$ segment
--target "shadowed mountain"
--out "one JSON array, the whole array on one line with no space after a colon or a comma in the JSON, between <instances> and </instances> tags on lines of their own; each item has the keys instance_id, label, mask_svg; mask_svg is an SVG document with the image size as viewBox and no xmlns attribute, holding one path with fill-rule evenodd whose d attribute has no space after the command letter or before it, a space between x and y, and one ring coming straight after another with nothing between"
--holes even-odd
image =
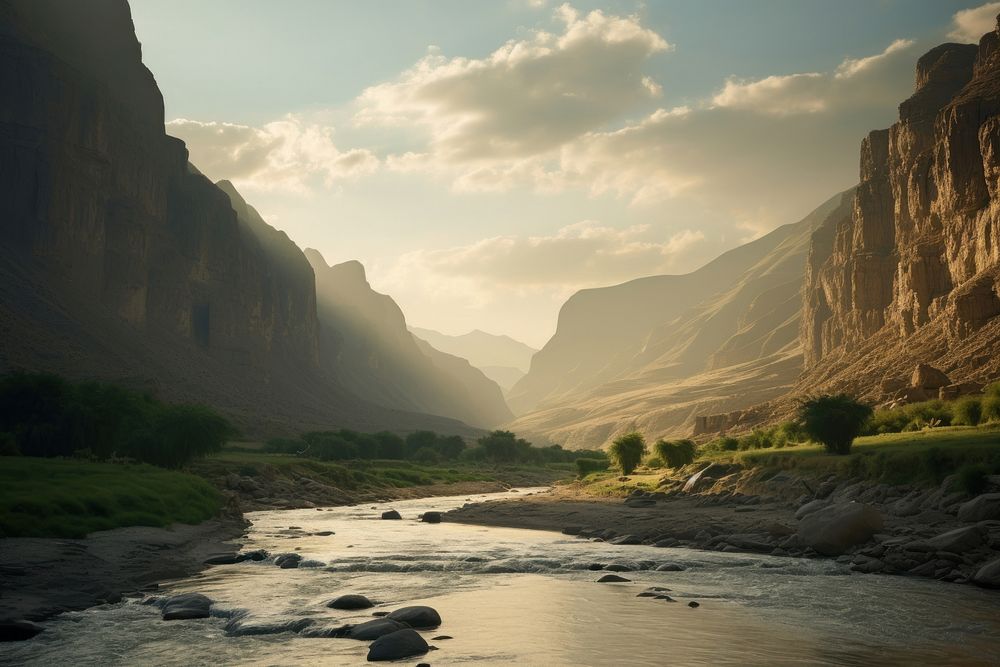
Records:
<instances>
[{"instance_id":1,"label":"shadowed mountain","mask_svg":"<svg viewBox=\"0 0 1000 667\"><path fill-rule=\"evenodd\" d=\"M496 335L477 330L458 336L447 335L433 330L410 327L410 331L439 350L466 359L488 377L496 382L506 393L528 371L532 356L538 351L506 335Z\"/></svg>"},{"instance_id":2,"label":"shadowed mountain","mask_svg":"<svg viewBox=\"0 0 1000 667\"><path fill-rule=\"evenodd\" d=\"M163 100L151 73L143 65L128 6L123 0L5 0L0 3L0 171L0 327L0 373L14 368L55 372L71 378L97 378L151 390L167 400L205 402L219 408L252 434L342 426L365 430L432 428L443 432L470 433L474 430L453 420L392 410L362 400L334 382L322 365L313 272L298 248L283 234L271 228L224 182L225 192L189 166L186 145L164 133Z\"/></svg>"},{"instance_id":3,"label":"shadowed mountain","mask_svg":"<svg viewBox=\"0 0 1000 667\"><path fill-rule=\"evenodd\" d=\"M374 291L367 281L364 268L357 260L329 266L318 251L308 248L305 253L315 272L324 361L341 381L364 398L385 406L449 416L479 427L493 427L512 418L499 387L464 359L441 352L414 337L407 328L403 313L391 297Z\"/></svg>"},{"instance_id":4,"label":"shadowed mountain","mask_svg":"<svg viewBox=\"0 0 1000 667\"><path fill-rule=\"evenodd\" d=\"M519 417L511 428L569 446L599 446L617 434L638 428L651 436L690 433L698 416L743 410L786 392L803 368L798 336L802 279L811 234L827 217L843 215L850 202L849 195L836 195L797 223L783 226L760 238L726 253L691 274L647 277L612 287L584 290L572 296L561 309L556 334L533 358L530 371L510 392L508 400Z\"/></svg>"}]
</instances>

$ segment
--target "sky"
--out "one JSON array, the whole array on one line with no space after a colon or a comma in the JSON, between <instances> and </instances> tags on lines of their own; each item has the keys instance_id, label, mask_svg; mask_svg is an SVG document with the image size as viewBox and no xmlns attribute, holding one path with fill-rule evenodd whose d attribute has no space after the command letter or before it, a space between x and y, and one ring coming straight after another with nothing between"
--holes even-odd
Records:
<instances>
[{"instance_id":1,"label":"sky","mask_svg":"<svg viewBox=\"0 0 1000 667\"><path fill-rule=\"evenodd\" d=\"M554 331L559 308L573 292L655 274L688 272L730 248L798 219L857 180L859 144L866 133L894 122L898 104L912 93L916 58L944 41L974 42L994 25L1000 4L941 0L682 0L560 3L543 0L359 0L355 2L244 0L130 0L143 56L165 97L167 132L186 141L193 163L211 179L229 179L266 220L304 247L317 248L331 264L356 259L365 264L372 287L396 299L412 325L456 335L474 329L509 335L539 348Z\"/></svg>"}]
</instances>

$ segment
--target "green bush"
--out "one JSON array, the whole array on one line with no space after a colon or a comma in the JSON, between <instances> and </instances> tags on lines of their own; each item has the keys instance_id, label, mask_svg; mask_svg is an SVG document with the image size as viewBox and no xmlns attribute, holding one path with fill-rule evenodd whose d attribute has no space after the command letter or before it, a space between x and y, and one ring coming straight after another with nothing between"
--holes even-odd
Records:
<instances>
[{"instance_id":1,"label":"green bush","mask_svg":"<svg viewBox=\"0 0 1000 667\"><path fill-rule=\"evenodd\" d=\"M987 422L1000 422L1000 395L988 394L982 398L981 404L982 412L982 421Z\"/></svg>"},{"instance_id":2,"label":"green bush","mask_svg":"<svg viewBox=\"0 0 1000 667\"><path fill-rule=\"evenodd\" d=\"M952 423L956 425L962 425L975 426L979 424L982 419L983 412L981 399L976 397L966 397L955 402L952 407Z\"/></svg>"},{"instance_id":3,"label":"green bush","mask_svg":"<svg viewBox=\"0 0 1000 667\"><path fill-rule=\"evenodd\" d=\"M577 458L575 463L579 477L584 477L591 473L607 471L608 463L607 459Z\"/></svg>"},{"instance_id":4,"label":"green bush","mask_svg":"<svg viewBox=\"0 0 1000 667\"><path fill-rule=\"evenodd\" d=\"M674 441L668 441L660 438L653 446L653 451L656 456L662 460L667 467L674 468L678 468L688 464L694 461L696 452L696 446L693 441L686 439Z\"/></svg>"},{"instance_id":5,"label":"green bush","mask_svg":"<svg viewBox=\"0 0 1000 667\"><path fill-rule=\"evenodd\" d=\"M621 469L624 475L629 475L637 468L646 452L646 443L644 438L639 432L633 432L624 435L614 440L608 451L609 458L613 464Z\"/></svg>"},{"instance_id":6,"label":"green bush","mask_svg":"<svg viewBox=\"0 0 1000 667\"><path fill-rule=\"evenodd\" d=\"M802 400L799 409L799 419L805 432L809 437L823 445L829 453L839 455L848 454L854 439L860 435L867 422L871 419L873 412L871 407L845 394L819 396Z\"/></svg>"},{"instance_id":7,"label":"green bush","mask_svg":"<svg viewBox=\"0 0 1000 667\"><path fill-rule=\"evenodd\" d=\"M957 477L955 483L956 489L970 495L977 495L986 491L989 486L988 478L990 471L985 465L979 464L970 464L968 463L961 466L956 472Z\"/></svg>"}]
</instances>

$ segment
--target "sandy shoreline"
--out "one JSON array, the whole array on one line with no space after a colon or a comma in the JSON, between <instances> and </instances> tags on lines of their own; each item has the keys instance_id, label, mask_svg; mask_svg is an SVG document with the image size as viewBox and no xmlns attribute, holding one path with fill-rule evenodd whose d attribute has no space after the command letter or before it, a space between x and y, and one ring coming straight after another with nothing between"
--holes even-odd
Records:
<instances>
[{"instance_id":1,"label":"sandy shoreline","mask_svg":"<svg viewBox=\"0 0 1000 667\"><path fill-rule=\"evenodd\" d=\"M236 552L240 546L234 542L243 534L247 524L242 518L229 517L213 519L194 526L177 524L166 528L132 527L96 532L83 539L37 538L4 538L0 543L0 619L41 621L63 612L83 609L99 604L118 601L123 596L166 580L188 576L204 568L204 560L213 555Z\"/></svg>"},{"instance_id":2,"label":"sandy shoreline","mask_svg":"<svg viewBox=\"0 0 1000 667\"><path fill-rule=\"evenodd\" d=\"M786 533L795 526L794 507L786 502L759 499L748 505L732 503L707 505L700 496L674 497L650 507L628 507L621 498L600 498L587 495L568 486L555 488L548 493L468 505L444 514L445 521L491 526L574 532L587 529L607 532L609 537L631 535L648 544L671 539L695 547L708 536L765 533Z\"/></svg>"}]
</instances>

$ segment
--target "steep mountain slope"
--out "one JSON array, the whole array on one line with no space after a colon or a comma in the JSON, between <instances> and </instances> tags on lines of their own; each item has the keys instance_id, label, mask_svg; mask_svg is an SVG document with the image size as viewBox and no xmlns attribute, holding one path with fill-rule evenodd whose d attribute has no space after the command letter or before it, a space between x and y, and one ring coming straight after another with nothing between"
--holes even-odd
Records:
<instances>
[{"instance_id":1,"label":"steep mountain slope","mask_svg":"<svg viewBox=\"0 0 1000 667\"><path fill-rule=\"evenodd\" d=\"M56 0L3 0L0 4L0 197L3 213L0 217L0 372L14 368L53 371L72 377L96 377L147 388L170 400L203 401L221 408L251 433L337 425L368 429L434 428L456 432L471 431L455 421L388 410L360 400L332 382L320 365L320 333L311 268L292 243L261 220L238 216L226 194L189 166L185 144L164 134L162 98L151 73L145 67L125 0L60 1Z\"/></svg>"},{"instance_id":2,"label":"steep mountain slope","mask_svg":"<svg viewBox=\"0 0 1000 667\"><path fill-rule=\"evenodd\" d=\"M531 358L537 350L506 335L497 335L477 330L458 336L447 335L433 330L410 327L411 332L438 350L466 359L488 377L496 382L506 392L522 377L526 374L530 366Z\"/></svg>"},{"instance_id":3,"label":"steep mountain slope","mask_svg":"<svg viewBox=\"0 0 1000 667\"><path fill-rule=\"evenodd\" d=\"M649 435L691 433L698 416L743 410L785 393L803 368L797 334L805 260L812 232L827 218L843 216L851 200L847 193L830 199L798 223L782 226L761 238L726 253L691 274L643 278L616 286L578 292L562 308L556 334L533 359L531 370L512 390L508 399L516 410L526 411L512 425L513 429L574 447L602 445L612 435L639 427Z\"/></svg>"},{"instance_id":4,"label":"steep mountain slope","mask_svg":"<svg viewBox=\"0 0 1000 667\"><path fill-rule=\"evenodd\" d=\"M910 373L918 362L930 363L949 374L952 381L990 381L1000 374L1000 173L1000 30L987 33L978 45L944 44L926 53L916 64L916 93L900 105L899 121L887 130L873 131L861 145L861 181L849 215L828 222L813 238L804 295L802 333L807 369L797 389L804 391L818 388L848 390L876 400L885 399Z\"/></svg>"},{"instance_id":5,"label":"steep mountain slope","mask_svg":"<svg viewBox=\"0 0 1000 667\"><path fill-rule=\"evenodd\" d=\"M390 297L372 290L366 278L364 267L354 260L329 267L319 251L307 249L305 253L315 272L324 359L341 382L366 399L386 406L449 416L479 427L492 427L509 420L511 416L498 386L465 360L439 351L414 337L407 328L403 313Z\"/></svg>"}]
</instances>

